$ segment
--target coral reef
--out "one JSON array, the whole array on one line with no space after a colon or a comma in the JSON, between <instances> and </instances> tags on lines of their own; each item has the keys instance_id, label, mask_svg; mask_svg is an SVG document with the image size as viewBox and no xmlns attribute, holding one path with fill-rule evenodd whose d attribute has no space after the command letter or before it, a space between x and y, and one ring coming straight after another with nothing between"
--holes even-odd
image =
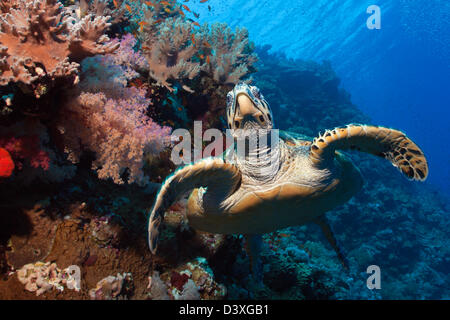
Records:
<instances>
[{"instance_id":1,"label":"coral reef","mask_svg":"<svg viewBox=\"0 0 450 320\"><path fill-rule=\"evenodd\" d=\"M10 177L13 171L15 166L10 154L9 153L6 149L2 148L0 148L0 178L6 178Z\"/></svg>"},{"instance_id":2,"label":"coral reef","mask_svg":"<svg viewBox=\"0 0 450 320\"><path fill-rule=\"evenodd\" d=\"M66 7L68 11L69 10L75 14L78 19L79 19L87 15L91 15L100 16L110 17L109 23L113 25L117 24L121 22L125 19L125 10L122 5L126 2L123 0L115 0L114 8L110 8L108 0L79 0L75 5Z\"/></svg>"},{"instance_id":3,"label":"coral reef","mask_svg":"<svg viewBox=\"0 0 450 320\"><path fill-rule=\"evenodd\" d=\"M79 88L81 92L72 100L61 108L58 129L64 142L65 150L72 162L78 163L84 149L95 153L96 158L92 165L97 171L99 178L112 178L115 183L123 183L122 174L128 168L128 182L146 185L149 181L143 170L146 154L158 155L170 141L170 128L158 126L146 113L152 101L146 97L146 88L127 87L128 82L139 76L138 70L146 66L146 62L141 55L134 51L135 39L131 36L126 36L121 41L113 40L121 46L115 54L85 59L83 63L83 79L80 83Z\"/></svg>"},{"instance_id":4,"label":"coral reef","mask_svg":"<svg viewBox=\"0 0 450 320\"><path fill-rule=\"evenodd\" d=\"M40 133L38 127L34 126L29 126L23 123L19 123L12 127L8 128L10 136L6 130L2 130L2 138L0 138L0 145L10 154L19 170L23 168L23 160L28 159L30 167L38 168L40 167L45 170L48 170L50 159L48 153L42 149L41 138L42 130ZM21 136L12 136L13 132L16 132L21 130L22 134Z\"/></svg>"},{"instance_id":5,"label":"coral reef","mask_svg":"<svg viewBox=\"0 0 450 320\"><path fill-rule=\"evenodd\" d=\"M174 79L180 82L184 90L192 93L193 91L188 85L184 84L184 79L191 80L199 74L200 70L200 64L192 60L197 51L194 45L193 27L192 23L185 21L181 18L168 18L158 26L157 32L151 35L147 35L146 41L144 43L143 48L148 52L147 54L150 72L150 76L155 80L157 84L166 87L169 91L173 91L172 85L167 80Z\"/></svg>"},{"instance_id":6,"label":"coral reef","mask_svg":"<svg viewBox=\"0 0 450 320\"><path fill-rule=\"evenodd\" d=\"M281 55L268 53L268 48L254 48L245 29L232 30L224 24L202 25L187 17L182 6L175 1L112 1L0 0L0 208L0 299L402 299L444 299L449 297L449 200L430 187L406 183L389 164L362 154L349 155L360 168L367 182L363 190L349 202L327 214L339 242L350 263L350 270L344 270L318 227L313 224L279 231L263 236L262 263L262 280L258 281L251 273L241 236L211 234L191 229L185 215L187 198L171 206L166 214L158 254L152 256L148 250L146 225L149 206L160 184L176 167L170 160L169 142L172 129L183 128L193 131L193 120L203 120L202 130L226 127L223 117L227 91L238 81L251 81L259 87L272 106L277 128L314 136L321 130L352 122L371 122L351 101L350 95L339 86L339 80L329 63L286 59ZM382 290L368 290L366 267L372 264L380 265L382 272ZM82 279L78 288L66 270L74 264L81 269Z\"/></svg>"},{"instance_id":7,"label":"coral reef","mask_svg":"<svg viewBox=\"0 0 450 320\"><path fill-rule=\"evenodd\" d=\"M45 126L35 118L25 118L25 119L10 126L0 127L0 146L8 151L15 165L15 169L12 176L18 184L29 184L36 180L51 182L61 182L72 177L75 172L75 168L64 161L65 156L58 153L48 146L50 138L47 130Z\"/></svg>"},{"instance_id":8,"label":"coral reef","mask_svg":"<svg viewBox=\"0 0 450 320\"><path fill-rule=\"evenodd\" d=\"M133 289L133 281L131 273L124 273L122 274L118 273L117 276L109 276L99 281L94 289L89 290L89 295L92 300L113 300L121 298L125 298L129 296Z\"/></svg>"},{"instance_id":9,"label":"coral reef","mask_svg":"<svg viewBox=\"0 0 450 320\"><path fill-rule=\"evenodd\" d=\"M206 63L201 69L212 77L216 83L223 84L235 84L244 79L252 72L251 68L257 62L257 55L253 53L254 47L248 37L248 31L244 28L240 29L238 28L233 32L226 24L220 23L216 23L210 26L206 25L201 29L202 37L201 41Z\"/></svg>"},{"instance_id":10,"label":"coral reef","mask_svg":"<svg viewBox=\"0 0 450 320\"><path fill-rule=\"evenodd\" d=\"M29 183L39 180L59 182L71 178L83 158L92 157L91 167L103 179L111 178L115 183L136 183L143 186L163 178L156 172L166 172L171 165L167 158L165 148L170 142L171 128L184 127L192 130L192 119L204 119L205 128L221 125L222 102L229 85L248 77L256 58L246 29L237 29L234 33L223 25L206 26L197 29L198 23L186 18L180 6L174 1L150 4L142 2L116 1L112 3L102 0L67 2L65 7L57 0L37 0L30 2L18 0L12 3L2 2L0 42L3 46L1 96L0 102L2 127L0 146L7 146L16 166L16 172L27 173ZM19 128L23 122L33 122L34 129L25 136ZM123 37L110 40L108 34L112 28ZM43 168L34 173L31 169Z\"/></svg>"},{"instance_id":11,"label":"coral reef","mask_svg":"<svg viewBox=\"0 0 450 320\"><path fill-rule=\"evenodd\" d=\"M17 271L18 280L25 285L25 290L32 292L36 292L36 297L52 289L63 291L66 284L69 289L73 289L78 292L80 289L77 285L77 281L70 273L69 268L62 270L58 269L56 264L48 262L47 263L41 262L37 262L33 264L27 264Z\"/></svg>"},{"instance_id":12,"label":"coral reef","mask_svg":"<svg viewBox=\"0 0 450 320\"><path fill-rule=\"evenodd\" d=\"M87 148L95 153L97 157L93 164L93 168L97 170L99 178L112 178L115 183L123 183L122 175L125 168L129 170L128 183L136 182L142 185L147 184L148 178L143 175L144 153L158 154L170 140L170 128L162 128L145 115L145 111L150 102L145 96L145 91L133 88L123 88L122 92L118 94L116 99L107 96L103 93L83 93L64 108L63 113L71 113L70 121L64 121L64 115L60 125L61 132L64 137L66 148L72 162L78 162L83 147ZM87 130L81 131L77 128L86 128Z\"/></svg>"},{"instance_id":13,"label":"coral reef","mask_svg":"<svg viewBox=\"0 0 450 320\"><path fill-rule=\"evenodd\" d=\"M85 57L112 52L117 48L117 44L108 44L108 37L104 34L104 30L109 27L107 17L87 15L77 23L69 25L67 20L68 16L63 9L62 5L56 0L36 0L30 1L18 0L8 5L2 0L3 9L0 18L1 71L0 84L5 86L11 82L18 83L25 92L32 92L37 99L47 92L54 82L62 78L69 78L72 83L77 81L78 63Z\"/></svg>"},{"instance_id":14,"label":"coral reef","mask_svg":"<svg viewBox=\"0 0 450 320\"><path fill-rule=\"evenodd\" d=\"M159 277L159 272L155 271L152 275L148 277L149 282L147 288L148 290L149 288L149 295L152 300L169 300L170 298L168 294L168 287L163 280Z\"/></svg>"},{"instance_id":15,"label":"coral reef","mask_svg":"<svg viewBox=\"0 0 450 320\"><path fill-rule=\"evenodd\" d=\"M156 271L149 279L149 295L151 299L158 300L198 300L202 299L213 300L223 299L226 295L226 288L222 285L217 283L214 279L214 275L205 258L198 257L192 261L182 265L173 270L167 272L160 275Z\"/></svg>"}]
</instances>

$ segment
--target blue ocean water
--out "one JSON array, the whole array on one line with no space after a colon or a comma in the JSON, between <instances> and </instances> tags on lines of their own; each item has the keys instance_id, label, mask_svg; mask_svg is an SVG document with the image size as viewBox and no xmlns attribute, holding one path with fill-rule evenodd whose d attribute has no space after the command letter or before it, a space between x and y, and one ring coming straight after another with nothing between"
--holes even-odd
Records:
<instances>
[{"instance_id":1,"label":"blue ocean water","mask_svg":"<svg viewBox=\"0 0 450 320\"><path fill-rule=\"evenodd\" d=\"M341 80L343 88L351 94L353 103L371 117L373 123L400 129L408 134L425 152L430 166L429 182L450 195L450 162L450 134L450 0L287 0L283 1L263 0L211 0L205 3L189 2L190 8L199 13L201 22L225 22L232 26L246 27L256 45L272 45L272 51L284 52L288 57L318 61L329 59ZM366 23L370 15L366 11L371 4L381 8L381 29L368 30Z\"/></svg>"}]
</instances>

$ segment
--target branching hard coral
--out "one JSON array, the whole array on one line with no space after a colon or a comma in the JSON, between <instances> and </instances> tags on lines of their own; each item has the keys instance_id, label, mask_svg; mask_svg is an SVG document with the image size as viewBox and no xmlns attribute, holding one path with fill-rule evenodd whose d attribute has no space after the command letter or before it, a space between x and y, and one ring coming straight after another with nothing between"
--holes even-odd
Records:
<instances>
[{"instance_id":1,"label":"branching hard coral","mask_svg":"<svg viewBox=\"0 0 450 320\"><path fill-rule=\"evenodd\" d=\"M254 45L249 41L247 29L243 28L242 29L236 28L234 33L226 24L220 23L216 23L211 26L205 25L201 28L202 39L201 44L204 51L205 63L202 67L202 70L210 74L215 81L220 84L235 84L246 77L251 73L251 68L257 60L257 55L253 53Z\"/></svg>"},{"instance_id":2,"label":"branching hard coral","mask_svg":"<svg viewBox=\"0 0 450 320\"><path fill-rule=\"evenodd\" d=\"M108 17L87 15L76 23L69 23L70 17L63 8L61 3L56 0L17 0L11 5L5 0L0 0L2 11L0 15L0 85L6 85L11 82L18 83L25 92L32 92L38 98L48 90L41 87L46 87L59 78L69 78L72 82L77 81L78 64L83 58L99 54L110 53L117 49L118 44L108 43L108 37L103 33L109 26Z\"/></svg>"},{"instance_id":3,"label":"branching hard coral","mask_svg":"<svg viewBox=\"0 0 450 320\"><path fill-rule=\"evenodd\" d=\"M147 59L149 64L150 76L160 85L166 87L170 92L174 90L169 80L174 80L179 82L186 91L192 92L194 91L183 82L187 79L191 80L199 74L200 70L200 63L194 62L193 57L198 51L193 42L193 23L185 21L181 18L168 18L158 26L156 33L148 35L143 47L147 52Z\"/></svg>"}]
</instances>

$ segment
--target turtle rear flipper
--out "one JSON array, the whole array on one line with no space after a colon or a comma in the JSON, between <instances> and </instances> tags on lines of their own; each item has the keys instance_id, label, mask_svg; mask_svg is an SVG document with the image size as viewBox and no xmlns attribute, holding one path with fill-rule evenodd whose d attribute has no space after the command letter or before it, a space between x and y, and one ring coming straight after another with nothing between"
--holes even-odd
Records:
<instances>
[{"instance_id":1,"label":"turtle rear flipper","mask_svg":"<svg viewBox=\"0 0 450 320\"><path fill-rule=\"evenodd\" d=\"M178 170L164 181L158 193L150 215L148 226L148 240L150 249L152 253L156 253L158 236L159 236L159 227L163 220L165 211L180 197L187 192L193 189L202 187L207 188L207 193L221 198L225 198L233 193L239 185L241 180L241 174L239 169L232 164L226 163L221 158L207 158L199 161L191 165L188 165Z\"/></svg>"},{"instance_id":2,"label":"turtle rear flipper","mask_svg":"<svg viewBox=\"0 0 450 320\"><path fill-rule=\"evenodd\" d=\"M361 151L382 157L387 159L405 175L412 180L425 181L428 175L428 168L427 161L421 149L401 131L382 127L365 125L355 125L351 124L344 127L336 128L332 130L326 130L325 133L314 139L311 148L309 158L318 168L323 168L329 165L334 158L336 149L344 150L349 149Z\"/></svg>"}]
</instances>

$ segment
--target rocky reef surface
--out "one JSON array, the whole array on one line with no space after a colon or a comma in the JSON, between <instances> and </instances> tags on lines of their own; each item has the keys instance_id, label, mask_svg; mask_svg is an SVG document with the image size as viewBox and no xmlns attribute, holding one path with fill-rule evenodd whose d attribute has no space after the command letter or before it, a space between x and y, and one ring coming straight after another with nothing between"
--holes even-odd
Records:
<instances>
[{"instance_id":1,"label":"rocky reef surface","mask_svg":"<svg viewBox=\"0 0 450 320\"><path fill-rule=\"evenodd\" d=\"M383 299L449 299L449 200L430 186L406 181L388 162L358 153L348 153L366 178L364 189L349 202L326 214L350 263L350 270L345 270L316 225L294 227L263 235L262 281L256 281L251 274L242 236L209 234L191 229L185 219L186 198L171 206L166 215L157 255L152 255L146 245L148 212L160 182L176 168L169 158L170 132L178 127L192 130L194 120L201 120L204 128L226 128L224 118L226 93L238 81L250 81L259 87L272 107L276 127L314 137L320 130L350 123L371 123L351 101L329 63L286 59L280 55L270 55L266 48L254 48L245 29L232 30L222 24L200 26L183 6L175 1L150 2L153 7L141 1L97 1L16 0L0 2L1 87L0 124L0 299ZM366 268L377 264L381 269L381 290L368 290ZM49 57L37 49L14 60L11 55L26 52L23 48L35 42L46 48L58 47L58 56ZM33 28L33 21L48 21L41 29L44 39L23 36ZM27 17L29 25L4 26L16 16Z\"/></svg>"}]
</instances>

